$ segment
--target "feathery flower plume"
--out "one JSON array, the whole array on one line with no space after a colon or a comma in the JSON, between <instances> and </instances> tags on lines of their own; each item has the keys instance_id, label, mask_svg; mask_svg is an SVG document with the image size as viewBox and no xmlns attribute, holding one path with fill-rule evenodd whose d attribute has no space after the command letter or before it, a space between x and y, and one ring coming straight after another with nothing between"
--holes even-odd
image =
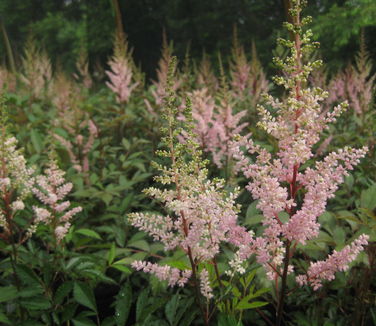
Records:
<instances>
[{"instance_id":1,"label":"feathery flower plume","mask_svg":"<svg viewBox=\"0 0 376 326\"><path fill-rule=\"evenodd\" d=\"M253 40L252 45L252 55L250 63L250 74L248 80L248 91L251 96L251 103L254 108L260 102L262 94L269 91L269 82L266 77L265 72L263 71L261 63L258 58L255 42Z\"/></svg>"},{"instance_id":2,"label":"feathery flower plume","mask_svg":"<svg viewBox=\"0 0 376 326\"><path fill-rule=\"evenodd\" d=\"M69 194L73 187L73 183L66 183L64 178L65 172L59 169L56 162L52 159L50 159L48 166L45 170L44 175L36 176L36 183L32 190L34 194L45 207L32 206L36 217L28 231L30 235L35 232L37 225L41 223L52 226L56 240L59 242L64 238L71 225L71 218L82 210L82 208L78 206L70 209L71 203L64 198Z\"/></svg>"},{"instance_id":3,"label":"feathery flower plume","mask_svg":"<svg viewBox=\"0 0 376 326\"><path fill-rule=\"evenodd\" d=\"M157 111L161 109L163 105L163 101L166 95L166 89L168 73L168 70L171 63L173 48L172 44L168 44L166 33L164 30L163 34L163 38L161 54L162 54L158 64L157 75L157 80L153 80L152 83L153 85L151 91L154 101L154 105L151 104L148 99L144 99L144 101L148 110L152 115L156 115ZM181 86L182 80L178 79L177 81L176 78L172 87L175 92ZM174 74L177 68L175 67Z\"/></svg>"},{"instance_id":4,"label":"feathery flower plume","mask_svg":"<svg viewBox=\"0 0 376 326\"><path fill-rule=\"evenodd\" d=\"M1 130L0 157L0 195L1 199L0 212L0 229L1 227L0 237L8 241L16 232L13 220L16 214L24 209L24 200L31 195L31 191L34 183L34 169L27 166L27 162L20 149L17 149L17 141L15 137L7 135L6 128L6 117L5 108L3 104L3 99L1 99L0 108L1 118L0 126Z\"/></svg>"},{"instance_id":5,"label":"feathery flower plume","mask_svg":"<svg viewBox=\"0 0 376 326\"><path fill-rule=\"evenodd\" d=\"M282 287L278 309L279 323L286 289L286 277L294 268L290 264L297 245L318 236L320 226L317 221L318 216L324 213L327 201L332 198L340 183L366 153L367 148L353 149L348 147L329 154L321 161L317 161L314 167L302 168L313 157L312 148L320 139L320 133L348 106L345 102L337 106L330 112L322 112L321 104L328 94L319 88L308 88L304 86L311 71L320 65L320 60L303 64L304 59L318 44L311 41L312 34L310 30L303 31L303 27L310 22L310 17L300 19L301 8L305 1L293 0L290 12L294 23L285 23L286 28L294 35L294 41L279 39L279 43L290 49L290 55L284 60L275 57L275 63L283 70L283 75L273 78L277 85L284 86L289 96L281 101L265 94L266 103L272 108L272 113L263 106L257 106L261 119L258 125L278 141L278 150L275 157L251 140L243 139L234 145L234 155L245 176L250 179L247 189L251 192L253 198L258 200L257 206L262 212L264 217L263 224L265 228L262 237L254 237L248 245L240 248L239 255L243 260L254 253L259 263L264 266L270 279L275 280L282 276ZM331 255L326 262L312 264L307 276L297 276L299 284L310 284L316 290L322 279L332 279L335 271L344 269L347 265L367 243L367 236L364 235L342 251ZM250 155L256 155L256 160L250 163L239 147L244 145ZM281 219L281 213L287 213L288 217L287 221Z\"/></svg>"},{"instance_id":6,"label":"feathery flower plume","mask_svg":"<svg viewBox=\"0 0 376 326\"><path fill-rule=\"evenodd\" d=\"M245 91L248 86L248 80L250 73L250 66L247 59L245 54L244 47L241 45L239 43L237 31L237 27L235 24L233 31L233 39L232 56L232 60L230 63L231 85L235 93L239 96L243 96Z\"/></svg>"},{"instance_id":7,"label":"feathery flower plume","mask_svg":"<svg viewBox=\"0 0 376 326\"><path fill-rule=\"evenodd\" d=\"M126 40L124 35L117 33L115 37L114 46L114 54L108 63L110 67L111 71L105 71L110 80L110 81L105 83L116 95L116 99L118 103L127 103L133 91L137 86L139 82L133 82L133 76L131 60L131 54L129 53L127 40Z\"/></svg>"},{"instance_id":8,"label":"feathery flower plume","mask_svg":"<svg viewBox=\"0 0 376 326\"><path fill-rule=\"evenodd\" d=\"M237 97L243 98L245 96L250 95L252 107L255 107L260 101L261 94L268 91L269 85L257 55L256 47L254 42L252 42L252 57L251 62L248 62L243 46L239 44L236 25L235 24L234 31L232 53L232 61L230 62L231 88Z\"/></svg>"},{"instance_id":9,"label":"feathery flower plume","mask_svg":"<svg viewBox=\"0 0 376 326\"><path fill-rule=\"evenodd\" d=\"M60 142L67 152L74 169L78 172L83 173L85 176L86 183L89 183L88 177L88 173L90 170L89 159L89 155L92 148L94 144L95 140L98 136L98 129L93 121L87 117L83 117L85 118L74 128L68 125L67 126L63 126L73 138L73 140L68 140L61 136L57 134L53 134L54 138ZM88 135L85 137L83 133L86 128ZM78 135L76 130L80 132Z\"/></svg>"},{"instance_id":10,"label":"feathery flower plume","mask_svg":"<svg viewBox=\"0 0 376 326\"><path fill-rule=\"evenodd\" d=\"M365 46L364 37L362 37L360 50L356 58L356 62L354 66L349 66L345 72L345 82L347 99L351 108L354 109L355 113L360 116L363 116L370 108L376 88L375 84L376 74L372 73L373 69L371 60Z\"/></svg>"},{"instance_id":11,"label":"feathery flower plume","mask_svg":"<svg viewBox=\"0 0 376 326\"><path fill-rule=\"evenodd\" d=\"M210 92L211 94L215 93L219 86L219 84L218 80L213 71L211 65L211 63L206 53L204 52L200 63L198 68L197 75L197 84L198 84L200 88L206 88L211 91Z\"/></svg>"},{"instance_id":12,"label":"feathery flower plume","mask_svg":"<svg viewBox=\"0 0 376 326\"><path fill-rule=\"evenodd\" d=\"M90 89L92 87L93 83L89 70L89 65L87 51L84 45L82 44L80 48L80 50L78 58L76 64L77 73L73 74L74 78L78 81L82 83L86 89Z\"/></svg>"},{"instance_id":13,"label":"feathery flower plume","mask_svg":"<svg viewBox=\"0 0 376 326\"><path fill-rule=\"evenodd\" d=\"M50 61L45 51L37 47L34 39L30 36L27 41L25 48L24 56L22 60L23 72L25 72L21 75L21 79L33 96L35 98L41 99L47 92L48 85L52 78L52 70Z\"/></svg>"},{"instance_id":14,"label":"feathery flower plume","mask_svg":"<svg viewBox=\"0 0 376 326\"><path fill-rule=\"evenodd\" d=\"M223 241L239 245L247 233L244 229L236 224L239 208L235 201L238 192L228 194L223 180L208 180L207 162L202 160L202 154L193 136L194 132L190 115L190 102L187 98L185 111L186 115L184 123L176 118L178 111L175 100L172 77L175 66L175 60L173 60L169 69L169 76L164 115L168 125L163 130L164 135L163 142L168 149L158 151L159 156L170 159L172 166L166 166L155 163L155 167L162 173L154 179L164 185L172 185L167 189L149 188L145 190L146 194L162 202L169 215L163 215L136 213L129 214L129 219L132 225L149 234L154 240L162 242L167 250L179 248L185 252L189 260L191 269L183 270L180 275L176 271L169 284L184 284L191 273L196 289L201 288L202 294L208 298L212 296L207 272L201 272L201 286L198 282L198 265L207 262L215 263L215 257L220 251L220 245ZM158 267L144 262L136 262L132 265L137 269L154 274L163 280L174 271L168 267L160 274ZM182 143L178 139L183 132L182 123L186 128L186 141ZM184 282L178 282L183 275Z\"/></svg>"}]
</instances>

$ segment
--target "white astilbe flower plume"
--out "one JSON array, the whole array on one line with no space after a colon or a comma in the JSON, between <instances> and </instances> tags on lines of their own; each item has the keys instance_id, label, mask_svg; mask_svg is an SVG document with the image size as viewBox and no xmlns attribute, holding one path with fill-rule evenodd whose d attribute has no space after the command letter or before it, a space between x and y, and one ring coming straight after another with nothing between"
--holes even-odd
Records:
<instances>
[{"instance_id":1,"label":"white astilbe flower plume","mask_svg":"<svg viewBox=\"0 0 376 326\"><path fill-rule=\"evenodd\" d=\"M41 207L33 206L35 217L34 222L30 228L28 233L33 233L39 223L51 225L56 239L59 243L64 238L70 227L72 217L82 210L81 206L70 208L71 204L65 198L73 188L73 183L66 183L64 178L65 172L58 168L56 161L50 160L48 166L45 170L43 175L38 176L36 179L36 185L31 189L34 194L45 207Z\"/></svg>"}]
</instances>

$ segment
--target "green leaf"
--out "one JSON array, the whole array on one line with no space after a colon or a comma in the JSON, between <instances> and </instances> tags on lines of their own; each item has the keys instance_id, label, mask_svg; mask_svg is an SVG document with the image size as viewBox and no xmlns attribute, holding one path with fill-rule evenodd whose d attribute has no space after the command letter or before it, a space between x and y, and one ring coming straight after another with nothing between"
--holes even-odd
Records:
<instances>
[{"instance_id":1,"label":"green leaf","mask_svg":"<svg viewBox=\"0 0 376 326\"><path fill-rule=\"evenodd\" d=\"M169 323L171 326L175 325L174 321L175 317L179 304L180 298L180 296L177 292L166 305L165 308L165 314Z\"/></svg>"},{"instance_id":2,"label":"green leaf","mask_svg":"<svg viewBox=\"0 0 376 326\"><path fill-rule=\"evenodd\" d=\"M56 291L54 298L54 302L58 305L62 303L63 301L72 290L74 285L72 281L68 281L70 282L65 282L59 286L59 287Z\"/></svg>"},{"instance_id":3,"label":"green leaf","mask_svg":"<svg viewBox=\"0 0 376 326\"><path fill-rule=\"evenodd\" d=\"M76 233L87 236L88 237L94 238L100 240L102 240L101 236L96 232L90 229L78 229L80 230L76 230L75 233Z\"/></svg>"},{"instance_id":4,"label":"green leaf","mask_svg":"<svg viewBox=\"0 0 376 326\"><path fill-rule=\"evenodd\" d=\"M123 285L123 286L120 290L116 298L115 307L115 317L116 325L119 326L125 326L128 318L132 302L132 291L131 287L129 283L127 283Z\"/></svg>"},{"instance_id":5,"label":"green leaf","mask_svg":"<svg viewBox=\"0 0 376 326\"><path fill-rule=\"evenodd\" d=\"M40 134L39 134L37 130L33 129L31 129L30 134L30 139L37 153L39 153L42 151L43 145L42 138Z\"/></svg>"},{"instance_id":6,"label":"green leaf","mask_svg":"<svg viewBox=\"0 0 376 326\"><path fill-rule=\"evenodd\" d=\"M264 306L268 304L267 302L255 301L250 303L247 298L245 298L241 300L236 307L236 309L243 310L248 309L252 309Z\"/></svg>"},{"instance_id":7,"label":"green leaf","mask_svg":"<svg viewBox=\"0 0 376 326\"><path fill-rule=\"evenodd\" d=\"M149 291L146 287L139 295L137 302L136 309L136 321L140 321L144 311L145 307L147 304L147 300L149 292Z\"/></svg>"},{"instance_id":8,"label":"green leaf","mask_svg":"<svg viewBox=\"0 0 376 326\"><path fill-rule=\"evenodd\" d=\"M111 247L108 254L108 265L111 265L114 260L114 259L116 255L116 250L115 243L113 243L112 242Z\"/></svg>"},{"instance_id":9,"label":"green leaf","mask_svg":"<svg viewBox=\"0 0 376 326\"><path fill-rule=\"evenodd\" d=\"M373 210L376 208L376 184L374 184L366 190L362 191L361 196L360 203L360 207L365 208L366 208L372 211Z\"/></svg>"},{"instance_id":10,"label":"green leaf","mask_svg":"<svg viewBox=\"0 0 376 326\"><path fill-rule=\"evenodd\" d=\"M45 310L50 308L51 307L51 303L50 302L46 297L42 296L39 296L35 297L31 298L33 299L28 298L26 299L20 300L20 304L24 307L29 310Z\"/></svg>"},{"instance_id":11,"label":"green leaf","mask_svg":"<svg viewBox=\"0 0 376 326\"><path fill-rule=\"evenodd\" d=\"M98 325L89 319L84 317L80 317L72 320L74 325L75 326L96 326Z\"/></svg>"},{"instance_id":12,"label":"green leaf","mask_svg":"<svg viewBox=\"0 0 376 326\"><path fill-rule=\"evenodd\" d=\"M259 215L260 214L260 210L256 208L256 207L258 203L257 199L256 201L253 202L248 206L246 214L246 218L250 218L255 215Z\"/></svg>"},{"instance_id":13,"label":"green leaf","mask_svg":"<svg viewBox=\"0 0 376 326\"><path fill-rule=\"evenodd\" d=\"M150 251L150 247L147 241L143 240L136 240L138 241L133 241L128 243L128 246L131 247L136 248L142 250L146 252L148 252Z\"/></svg>"},{"instance_id":14,"label":"green leaf","mask_svg":"<svg viewBox=\"0 0 376 326\"><path fill-rule=\"evenodd\" d=\"M181 261L177 261L173 260L175 261L169 261L165 263L167 265L171 267L176 268L180 270L187 270L191 269L185 262Z\"/></svg>"},{"instance_id":15,"label":"green leaf","mask_svg":"<svg viewBox=\"0 0 376 326\"><path fill-rule=\"evenodd\" d=\"M111 265L111 267L116 269L127 274L131 274L132 272L132 270L126 266L120 264L114 263L116 264Z\"/></svg>"},{"instance_id":16,"label":"green leaf","mask_svg":"<svg viewBox=\"0 0 376 326\"><path fill-rule=\"evenodd\" d=\"M218 326L242 326L242 323L237 321L235 317L231 315L220 314L218 320Z\"/></svg>"},{"instance_id":17,"label":"green leaf","mask_svg":"<svg viewBox=\"0 0 376 326\"><path fill-rule=\"evenodd\" d=\"M20 296L18 297L27 298L34 297L34 296L42 294L44 291L44 289L38 284L39 285L29 286L21 290L18 295Z\"/></svg>"},{"instance_id":18,"label":"green leaf","mask_svg":"<svg viewBox=\"0 0 376 326\"><path fill-rule=\"evenodd\" d=\"M16 287L12 286L7 286L5 287L0 287L0 303L3 302L7 302L17 298L18 295Z\"/></svg>"},{"instance_id":19,"label":"green leaf","mask_svg":"<svg viewBox=\"0 0 376 326\"><path fill-rule=\"evenodd\" d=\"M194 301L194 298L191 297L181 303L178 311L175 317L174 324L174 326L182 326L184 322L185 319L182 320L182 317L186 315L186 311L191 307ZM194 313L189 313L187 314L191 315ZM187 323L189 320L188 318Z\"/></svg>"},{"instance_id":20,"label":"green leaf","mask_svg":"<svg viewBox=\"0 0 376 326\"><path fill-rule=\"evenodd\" d=\"M92 287L91 289L87 284L80 282L75 282L74 287L73 294L74 292L74 298L77 302L86 307L96 312L97 312L96 301L94 295Z\"/></svg>"},{"instance_id":21,"label":"green leaf","mask_svg":"<svg viewBox=\"0 0 376 326\"><path fill-rule=\"evenodd\" d=\"M7 316L2 312L0 312L0 323L7 324L7 325L11 325L11 323Z\"/></svg>"},{"instance_id":22,"label":"green leaf","mask_svg":"<svg viewBox=\"0 0 376 326\"><path fill-rule=\"evenodd\" d=\"M346 234L344 230L342 228L338 227L334 229L333 236L334 240L337 245L343 245L345 242Z\"/></svg>"}]
</instances>

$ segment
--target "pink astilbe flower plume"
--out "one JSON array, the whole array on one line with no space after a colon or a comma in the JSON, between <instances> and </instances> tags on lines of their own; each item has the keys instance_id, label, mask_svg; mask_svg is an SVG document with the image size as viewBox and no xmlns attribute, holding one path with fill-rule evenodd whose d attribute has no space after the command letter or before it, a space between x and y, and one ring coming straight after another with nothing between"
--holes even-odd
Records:
<instances>
[{"instance_id":1,"label":"pink astilbe flower plume","mask_svg":"<svg viewBox=\"0 0 376 326\"><path fill-rule=\"evenodd\" d=\"M232 60L230 64L231 82L231 86L235 93L239 96L243 96L245 91L248 86L248 80L250 73L251 68L248 61L243 47L239 43L237 32L237 28L235 24L234 28L233 35Z\"/></svg>"},{"instance_id":2,"label":"pink astilbe flower plume","mask_svg":"<svg viewBox=\"0 0 376 326\"><path fill-rule=\"evenodd\" d=\"M208 172L199 147L193 136L194 132L190 116L190 99L186 101L186 113L184 122L176 119L178 113L172 88L172 82L168 81L168 93L164 110L167 127L163 129L165 136L162 140L168 149L157 152L160 156L171 159L171 166L166 166L155 163L155 167L162 173L154 179L164 185L172 185L166 189L160 189L152 187L145 190L145 193L163 203L168 214L164 215L155 214L133 213L128 215L131 224L152 236L154 240L162 242L166 250L181 249L185 252L190 263L190 268L179 272L168 267L160 267L143 262L136 262L132 265L137 269L154 274L162 280L168 279L170 285L183 285L191 275L196 288L209 300L212 296L208 272L203 269L199 277L198 265L206 263L215 263L215 257L220 253L220 243L229 242L237 246L244 241L248 234L245 229L237 225L237 215L239 208L235 201L238 192L228 193L225 189L225 184L223 180L209 180ZM178 139L182 134L186 135L186 141L180 143ZM173 75L174 65L169 70L169 79ZM182 123L185 128L185 133L180 125Z\"/></svg>"},{"instance_id":3,"label":"pink astilbe flower plume","mask_svg":"<svg viewBox=\"0 0 376 326\"><path fill-rule=\"evenodd\" d=\"M162 54L158 64L157 75L157 80L153 80L152 83L151 93L153 98L153 104L147 99L143 99L149 112L154 116L161 110L163 104L163 100L166 95L166 90L168 71L171 61L173 50L172 42L171 44L168 43L167 38L165 31L163 33L163 39L161 53ZM182 80L178 79L175 79L172 87L174 91L178 90L182 83ZM177 68L175 67L174 74Z\"/></svg>"},{"instance_id":4,"label":"pink astilbe flower plume","mask_svg":"<svg viewBox=\"0 0 376 326\"><path fill-rule=\"evenodd\" d=\"M231 89L234 93L236 97L244 98L244 96L250 96L251 100L251 104L254 108L259 103L261 94L268 91L269 87L269 83L266 78L265 74L259 61L257 55L256 47L254 42L252 42L252 58L250 62L248 60L243 46L239 44L236 25L234 29L233 45L232 50L232 59L230 63L231 85Z\"/></svg>"},{"instance_id":5,"label":"pink astilbe flower plume","mask_svg":"<svg viewBox=\"0 0 376 326\"><path fill-rule=\"evenodd\" d=\"M219 86L219 83L217 78L212 69L211 63L206 53L204 52L200 63L198 68L197 75L197 84L198 84L200 88L206 88L211 91L210 92L211 94L215 93Z\"/></svg>"},{"instance_id":6,"label":"pink astilbe flower plume","mask_svg":"<svg viewBox=\"0 0 376 326\"><path fill-rule=\"evenodd\" d=\"M304 245L308 241L318 236L320 227L317 218L325 212L327 201L332 198L339 185L368 150L364 147L359 149L345 148L329 154L321 161L317 161L314 167L302 168L314 155L312 148L320 139L320 134L348 107L347 103L340 104L331 111L323 110L321 104L329 94L318 87L310 88L304 86L312 70L320 65L322 61L316 61L303 64L305 58L317 44L311 41L311 30L304 31L303 27L309 22L310 18L300 19L301 5L304 1L293 0L293 8L290 12L293 18L293 23L286 23L287 29L295 36L294 41L279 39L280 43L290 49L290 55L284 60L276 58L275 63L283 70L283 75L274 78L275 83L286 88L288 96L281 101L265 94L265 102L271 110L259 104L258 109L260 116L259 126L276 139L278 146L277 153L273 155L252 141L244 138L233 144L234 156L246 177L250 179L247 189L251 192L253 198L258 200L257 208L261 210L264 217L262 222L265 227L262 236L251 239L250 243L240 248L238 255L242 260L255 253L258 262L264 266L271 281L282 277L282 285L277 315L281 317L284 294L286 287L286 277L295 269L291 264L292 258L298 244ZM334 278L334 273L345 269L349 262L355 259L357 254L367 243L367 236L363 235L340 252L335 252L324 262L312 263L307 276L297 276L298 283L312 285L315 290L321 285L321 280L330 280ZM256 156L252 162L240 149L243 145L251 156ZM287 221L280 218L282 213L288 216Z\"/></svg>"},{"instance_id":7,"label":"pink astilbe flower plume","mask_svg":"<svg viewBox=\"0 0 376 326\"><path fill-rule=\"evenodd\" d=\"M116 34L114 45L114 54L108 63L110 70L105 72L111 81L105 83L116 95L116 99L118 103L127 103L132 93L139 83L133 81L133 77L131 53L129 53L127 40L121 35L123 34Z\"/></svg>"}]
</instances>

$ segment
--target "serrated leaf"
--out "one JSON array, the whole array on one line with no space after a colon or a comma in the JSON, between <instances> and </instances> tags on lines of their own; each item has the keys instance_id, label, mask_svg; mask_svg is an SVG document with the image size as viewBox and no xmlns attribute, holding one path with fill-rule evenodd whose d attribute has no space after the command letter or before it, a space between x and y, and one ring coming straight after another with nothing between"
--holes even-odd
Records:
<instances>
[{"instance_id":1,"label":"serrated leaf","mask_svg":"<svg viewBox=\"0 0 376 326\"><path fill-rule=\"evenodd\" d=\"M174 320L175 320L175 316L178 308L180 299L180 296L177 292L166 305L165 308L165 314L170 325L175 325Z\"/></svg>"},{"instance_id":2,"label":"serrated leaf","mask_svg":"<svg viewBox=\"0 0 376 326\"><path fill-rule=\"evenodd\" d=\"M185 262L181 261L167 261L165 264L171 267L176 268L180 270L187 270L191 269Z\"/></svg>"},{"instance_id":3,"label":"serrated leaf","mask_svg":"<svg viewBox=\"0 0 376 326\"><path fill-rule=\"evenodd\" d=\"M376 184L373 184L372 186L367 189L363 191L362 190L360 201L360 207L369 209L371 211L376 208Z\"/></svg>"},{"instance_id":4,"label":"serrated leaf","mask_svg":"<svg viewBox=\"0 0 376 326\"><path fill-rule=\"evenodd\" d=\"M112 243L108 254L108 265L111 265L114 260L116 254L116 250L115 243Z\"/></svg>"},{"instance_id":5,"label":"serrated leaf","mask_svg":"<svg viewBox=\"0 0 376 326\"><path fill-rule=\"evenodd\" d=\"M80 317L72 320L74 326L96 326L98 325L89 319L84 317Z\"/></svg>"},{"instance_id":6,"label":"serrated leaf","mask_svg":"<svg viewBox=\"0 0 376 326\"><path fill-rule=\"evenodd\" d=\"M148 242L144 240L136 240L138 241L129 242L128 245L130 247L137 248L135 249L140 249L146 252L149 252L150 248Z\"/></svg>"},{"instance_id":7,"label":"serrated leaf","mask_svg":"<svg viewBox=\"0 0 376 326\"><path fill-rule=\"evenodd\" d=\"M128 318L132 302L132 291L131 287L129 283L126 283L120 290L116 298L115 307L115 321L117 326L125 326Z\"/></svg>"},{"instance_id":8,"label":"serrated leaf","mask_svg":"<svg viewBox=\"0 0 376 326\"><path fill-rule=\"evenodd\" d=\"M60 304L63 302L64 298L66 298L73 288L73 282L71 281L67 281L69 282L65 282L59 286L55 293L54 300L55 304L59 305Z\"/></svg>"},{"instance_id":9,"label":"serrated leaf","mask_svg":"<svg viewBox=\"0 0 376 326\"><path fill-rule=\"evenodd\" d=\"M147 304L147 300L149 291L148 289L144 289L140 294L137 300L136 309L136 321L140 321L141 317L143 314L144 309Z\"/></svg>"},{"instance_id":10,"label":"serrated leaf","mask_svg":"<svg viewBox=\"0 0 376 326\"><path fill-rule=\"evenodd\" d=\"M252 309L264 306L268 304L267 302L256 301L252 302L248 302L248 300L244 300L244 299L240 301L236 307L236 309L243 310L248 309Z\"/></svg>"},{"instance_id":11,"label":"serrated leaf","mask_svg":"<svg viewBox=\"0 0 376 326\"><path fill-rule=\"evenodd\" d=\"M76 233L87 236L88 237L94 238L100 240L102 240L101 236L96 232L90 229L79 229L74 232Z\"/></svg>"},{"instance_id":12,"label":"serrated leaf","mask_svg":"<svg viewBox=\"0 0 376 326\"><path fill-rule=\"evenodd\" d=\"M237 287L235 285L231 290L234 296L238 298L242 297L241 296L241 293Z\"/></svg>"},{"instance_id":13,"label":"serrated leaf","mask_svg":"<svg viewBox=\"0 0 376 326\"><path fill-rule=\"evenodd\" d=\"M17 288L13 286L8 286L4 287L0 287L0 303L3 302L7 302L17 298Z\"/></svg>"},{"instance_id":14,"label":"serrated leaf","mask_svg":"<svg viewBox=\"0 0 376 326\"><path fill-rule=\"evenodd\" d=\"M20 300L20 304L24 307L29 310L45 310L50 308L51 306L51 304L49 300L43 296L36 296L38 297L33 297L32 300L28 298L29 299L26 299Z\"/></svg>"},{"instance_id":15,"label":"serrated leaf","mask_svg":"<svg viewBox=\"0 0 376 326\"><path fill-rule=\"evenodd\" d=\"M97 312L96 302L95 299L93 291L87 284L80 282L75 282L74 285L74 292L73 290L75 300L82 305L96 312Z\"/></svg>"},{"instance_id":16,"label":"serrated leaf","mask_svg":"<svg viewBox=\"0 0 376 326\"><path fill-rule=\"evenodd\" d=\"M33 145L33 146L37 153L40 153L43 147L42 137L36 129L31 129L30 134L30 139Z\"/></svg>"},{"instance_id":17,"label":"serrated leaf","mask_svg":"<svg viewBox=\"0 0 376 326\"><path fill-rule=\"evenodd\" d=\"M116 269L122 272L127 274L131 274L132 272L132 270L126 266L123 266L125 265L114 263L111 267Z\"/></svg>"},{"instance_id":18,"label":"serrated leaf","mask_svg":"<svg viewBox=\"0 0 376 326\"><path fill-rule=\"evenodd\" d=\"M44 291L44 289L38 284L39 285L25 287L25 288L20 291L18 295L20 296L18 297L27 298L34 297L34 296L42 294Z\"/></svg>"},{"instance_id":19,"label":"serrated leaf","mask_svg":"<svg viewBox=\"0 0 376 326\"><path fill-rule=\"evenodd\" d=\"M0 310L0 323L5 323L3 324L11 325L11 323L7 316L2 312Z\"/></svg>"}]
</instances>

